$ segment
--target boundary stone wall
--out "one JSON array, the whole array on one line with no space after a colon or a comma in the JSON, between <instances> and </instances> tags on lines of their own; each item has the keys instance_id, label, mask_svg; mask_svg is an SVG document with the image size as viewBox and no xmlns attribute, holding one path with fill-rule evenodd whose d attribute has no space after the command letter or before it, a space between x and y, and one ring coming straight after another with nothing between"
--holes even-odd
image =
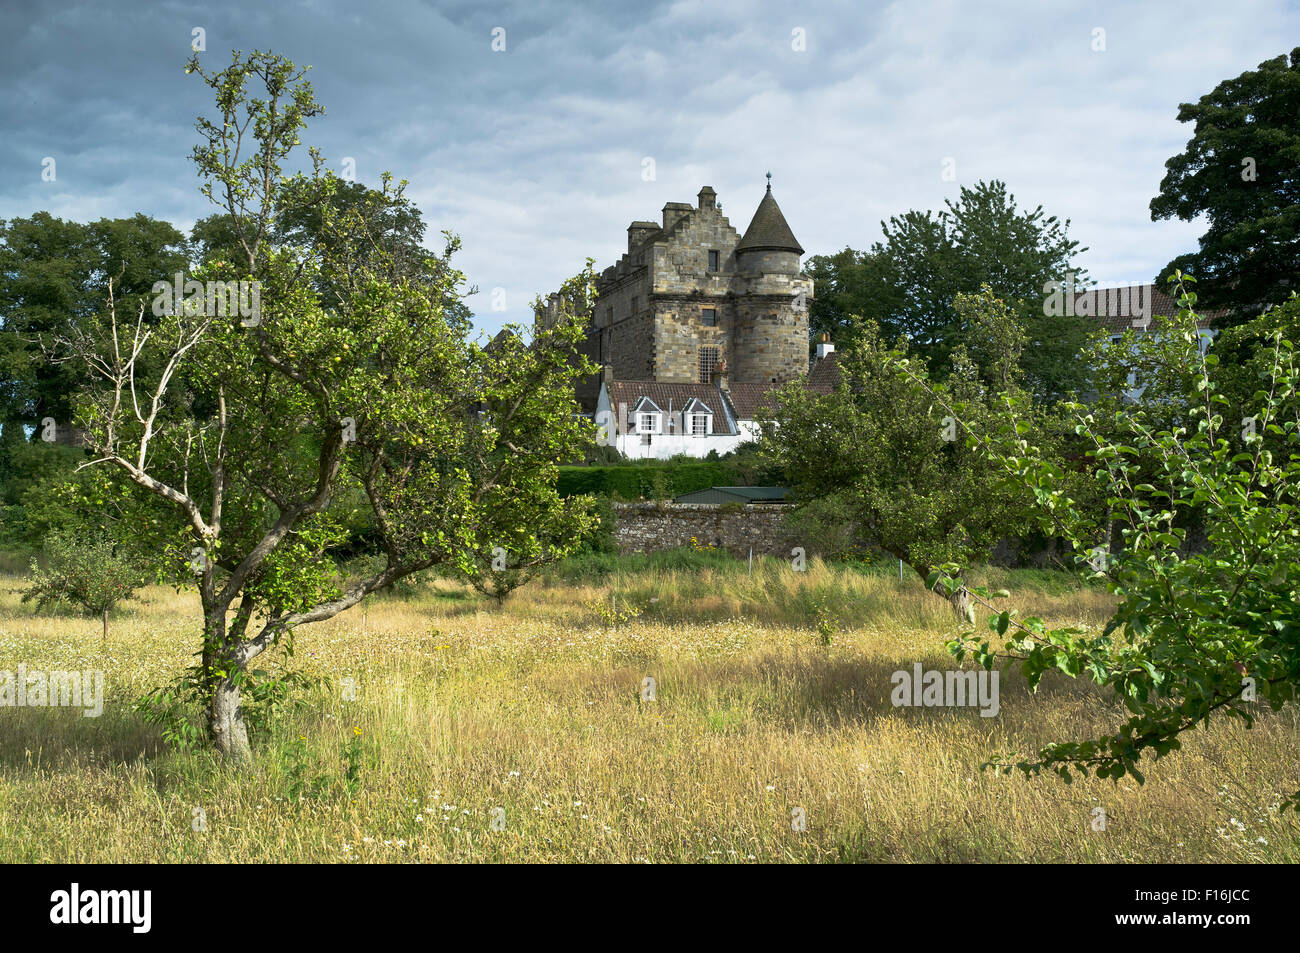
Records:
<instances>
[{"instance_id":1,"label":"boundary stone wall","mask_svg":"<svg viewBox=\"0 0 1300 953\"><path fill-rule=\"evenodd\" d=\"M693 536L701 547L712 545L738 556L747 556L751 547L755 553L788 558L792 542L782 520L791 507L781 504L743 505L648 503L614 503L615 537L620 553L662 551L690 545Z\"/></svg>"}]
</instances>

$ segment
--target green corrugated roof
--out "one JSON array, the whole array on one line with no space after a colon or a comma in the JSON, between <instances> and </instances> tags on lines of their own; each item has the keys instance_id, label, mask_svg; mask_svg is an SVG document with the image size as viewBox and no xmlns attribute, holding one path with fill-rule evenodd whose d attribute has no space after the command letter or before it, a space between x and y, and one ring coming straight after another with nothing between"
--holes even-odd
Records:
<instances>
[{"instance_id":1,"label":"green corrugated roof","mask_svg":"<svg viewBox=\"0 0 1300 953\"><path fill-rule=\"evenodd\" d=\"M780 501L785 499L789 489L782 487L712 487L707 489L691 492L675 497L674 502L683 503L723 503L732 502L747 503Z\"/></svg>"}]
</instances>

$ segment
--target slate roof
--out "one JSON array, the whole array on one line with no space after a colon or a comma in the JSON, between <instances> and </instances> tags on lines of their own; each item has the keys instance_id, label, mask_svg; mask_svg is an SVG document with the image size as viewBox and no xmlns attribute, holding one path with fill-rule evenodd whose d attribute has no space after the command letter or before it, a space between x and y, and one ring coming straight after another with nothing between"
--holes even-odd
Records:
<instances>
[{"instance_id":1,"label":"slate roof","mask_svg":"<svg viewBox=\"0 0 1300 953\"><path fill-rule=\"evenodd\" d=\"M512 340L517 340L517 336L508 329L503 328L483 347L484 351L492 351L502 346Z\"/></svg>"},{"instance_id":2,"label":"slate roof","mask_svg":"<svg viewBox=\"0 0 1300 953\"><path fill-rule=\"evenodd\" d=\"M728 394L738 420L751 420L755 418L757 410L769 402L769 394L781 385L769 383L737 383L729 385Z\"/></svg>"},{"instance_id":3,"label":"slate roof","mask_svg":"<svg viewBox=\"0 0 1300 953\"><path fill-rule=\"evenodd\" d=\"M758 409L770 406L773 394L784 384L764 383L730 383L728 394L738 420L755 420ZM805 387L820 394L830 394L840 377L835 351L816 363L812 370L802 381Z\"/></svg>"},{"instance_id":4,"label":"slate roof","mask_svg":"<svg viewBox=\"0 0 1300 953\"><path fill-rule=\"evenodd\" d=\"M772 194L769 184L768 189L758 207L750 224L736 247L737 252L752 250L767 250L792 251L802 255L804 251L795 238L778 205Z\"/></svg>"}]
</instances>

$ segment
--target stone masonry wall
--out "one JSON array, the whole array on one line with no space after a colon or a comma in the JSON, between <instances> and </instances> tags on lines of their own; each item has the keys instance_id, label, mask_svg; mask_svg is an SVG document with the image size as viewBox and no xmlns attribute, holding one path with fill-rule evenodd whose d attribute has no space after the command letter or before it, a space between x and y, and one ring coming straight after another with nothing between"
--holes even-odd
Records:
<instances>
[{"instance_id":1,"label":"stone masonry wall","mask_svg":"<svg viewBox=\"0 0 1300 953\"><path fill-rule=\"evenodd\" d=\"M808 305L813 289L813 280L799 272L799 255L788 251L750 250L739 259L735 250L741 236L711 199L694 208L684 203L668 203L664 210L662 231L651 222L635 222L629 230L629 251L600 275L593 327L597 362L611 365L616 379L699 382L702 348L715 348L733 383L785 382L807 373ZM704 327L702 313L705 306L717 310L717 327ZM708 270L709 251L718 251L718 271Z\"/></svg>"},{"instance_id":2,"label":"stone masonry wall","mask_svg":"<svg viewBox=\"0 0 1300 953\"><path fill-rule=\"evenodd\" d=\"M788 506L776 504L749 505L742 507L651 502L647 503L614 504L616 523L615 537L621 553L661 551L690 545L693 536L701 547L711 544L742 558L747 556L751 547L755 555L789 556L793 542L782 524Z\"/></svg>"},{"instance_id":3,"label":"stone masonry wall","mask_svg":"<svg viewBox=\"0 0 1300 953\"><path fill-rule=\"evenodd\" d=\"M805 374L807 370L808 311L796 307L794 294L812 284L810 279L789 279L790 296L750 296L741 299L736 311L734 338L745 343L734 349L734 356L730 361L731 379L737 382L783 383Z\"/></svg>"}]
</instances>

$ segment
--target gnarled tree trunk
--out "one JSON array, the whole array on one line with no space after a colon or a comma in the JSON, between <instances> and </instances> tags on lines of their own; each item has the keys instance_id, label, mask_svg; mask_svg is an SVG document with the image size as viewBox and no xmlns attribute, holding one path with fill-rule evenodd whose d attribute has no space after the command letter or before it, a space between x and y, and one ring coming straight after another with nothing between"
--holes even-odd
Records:
<instances>
[{"instance_id":1,"label":"gnarled tree trunk","mask_svg":"<svg viewBox=\"0 0 1300 953\"><path fill-rule=\"evenodd\" d=\"M206 613L202 684L209 697L208 726L214 746L225 757L236 762L247 762L251 756L247 727L243 716L239 678L243 674L244 663L235 650L228 635L224 608L214 606Z\"/></svg>"},{"instance_id":2,"label":"gnarled tree trunk","mask_svg":"<svg viewBox=\"0 0 1300 953\"><path fill-rule=\"evenodd\" d=\"M214 687L210 708L209 721L214 745L223 756L238 762L248 761L251 753L246 725L243 716L240 689L237 683L226 677L218 680Z\"/></svg>"},{"instance_id":3,"label":"gnarled tree trunk","mask_svg":"<svg viewBox=\"0 0 1300 953\"><path fill-rule=\"evenodd\" d=\"M958 618L964 621L968 621L968 614L974 598L966 587L962 586L955 589L950 595L942 587L936 588L937 592L948 600Z\"/></svg>"},{"instance_id":4,"label":"gnarled tree trunk","mask_svg":"<svg viewBox=\"0 0 1300 953\"><path fill-rule=\"evenodd\" d=\"M968 621L968 614L973 603L973 596L965 586L959 586L950 593L941 580L933 586L931 591L948 601L956 616L963 621ZM927 579L934 567L917 570L923 581Z\"/></svg>"}]
</instances>

